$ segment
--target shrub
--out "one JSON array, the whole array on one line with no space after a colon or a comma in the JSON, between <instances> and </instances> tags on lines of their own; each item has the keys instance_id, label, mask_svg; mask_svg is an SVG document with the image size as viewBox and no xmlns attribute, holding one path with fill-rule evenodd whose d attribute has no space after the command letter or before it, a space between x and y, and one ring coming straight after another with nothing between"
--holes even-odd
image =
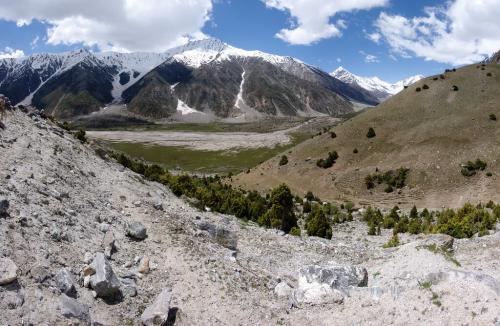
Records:
<instances>
[{"instance_id":1,"label":"shrub","mask_svg":"<svg viewBox=\"0 0 500 326\"><path fill-rule=\"evenodd\" d=\"M358 153L358 149L356 148L354 148L353 153L356 154Z\"/></svg>"},{"instance_id":2,"label":"shrub","mask_svg":"<svg viewBox=\"0 0 500 326\"><path fill-rule=\"evenodd\" d=\"M328 239L331 239L332 235L332 228L329 222L324 210L322 206L318 205L314 205L306 223L306 228L309 236L316 236Z\"/></svg>"},{"instance_id":3,"label":"shrub","mask_svg":"<svg viewBox=\"0 0 500 326\"><path fill-rule=\"evenodd\" d=\"M425 90L429 89L429 86L426 84L424 84L422 88Z\"/></svg>"},{"instance_id":4,"label":"shrub","mask_svg":"<svg viewBox=\"0 0 500 326\"><path fill-rule=\"evenodd\" d=\"M330 134L331 138L333 139L337 137L336 133L333 131L331 131Z\"/></svg>"},{"instance_id":5,"label":"shrub","mask_svg":"<svg viewBox=\"0 0 500 326\"><path fill-rule=\"evenodd\" d=\"M467 163L463 164L462 165L461 173L466 177L468 177L476 175L478 171L483 171L487 168L487 163L477 158L475 162L469 161Z\"/></svg>"},{"instance_id":6,"label":"shrub","mask_svg":"<svg viewBox=\"0 0 500 326\"><path fill-rule=\"evenodd\" d=\"M458 91L459 90L458 86L454 85L453 85L452 89L454 90L452 91Z\"/></svg>"},{"instance_id":7,"label":"shrub","mask_svg":"<svg viewBox=\"0 0 500 326\"><path fill-rule=\"evenodd\" d=\"M488 177L492 177L493 176L492 172L487 172L486 175Z\"/></svg>"},{"instance_id":8,"label":"shrub","mask_svg":"<svg viewBox=\"0 0 500 326\"><path fill-rule=\"evenodd\" d=\"M489 115L489 119L493 121L497 121L497 119L496 115L492 113L492 114Z\"/></svg>"},{"instance_id":9,"label":"shrub","mask_svg":"<svg viewBox=\"0 0 500 326\"><path fill-rule=\"evenodd\" d=\"M292 229L291 229L289 234L293 236L301 236L301 231L299 227L292 227Z\"/></svg>"},{"instance_id":10,"label":"shrub","mask_svg":"<svg viewBox=\"0 0 500 326\"><path fill-rule=\"evenodd\" d=\"M436 81L438 80L438 77L434 77L433 80Z\"/></svg>"},{"instance_id":11,"label":"shrub","mask_svg":"<svg viewBox=\"0 0 500 326\"><path fill-rule=\"evenodd\" d=\"M281 156L281 158L279 164L280 166L284 166L284 165L288 164L288 159L286 155L285 155Z\"/></svg>"},{"instance_id":12,"label":"shrub","mask_svg":"<svg viewBox=\"0 0 500 326\"><path fill-rule=\"evenodd\" d=\"M366 176L365 179L365 184L367 187L367 189L375 188L376 184L387 184L386 192L392 192L394 189L391 190L391 188L396 188L401 189L406 185L406 181L409 171L409 169L402 167L395 171L391 170L387 171L388 172L382 173L376 172L375 174Z\"/></svg>"},{"instance_id":13,"label":"shrub","mask_svg":"<svg viewBox=\"0 0 500 326\"><path fill-rule=\"evenodd\" d=\"M445 75L441 74L440 77L440 79L444 80L445 79Z\"/></svg>"},{"instance_id":14,"label":"shrub","mask_svg":"<svg viewBox=\"0 0 500 326\"><path fill-rule=\"evenodd\" d=\"M273 228L277 228L287 233L295 226L297 226L297 220L294 211L293 197L289 188L284 183L271 192L269 203L270 209L263 215L259 219L259 224Z\"/></svg>"},{"instance_id":15,"label":"shrub","mask_svg":"<svg viewBox=\"0 0 500 326\"><path fill-rule=\"evenodd\" d=\"M312 201L321 202L321 200L317 197L310 191L308 191L305 196L305 199L308 201Z\"/></svg>"},{"instance_id":16,"label":"shrub","mask_svg":"<svg viewBox=\"0 0 500 326\"><path fill-rule=\"evenodd\" d=\"M303 205L303 213L310 213L312 208L311 202L310 201L306 201Z\"/></svg>"},{"instance_id":17,"label":"shrub","mask_svg":"<svg viewBox=\"0 0 500 326\"><path fill-rule=\"evenodd\" d=\"M367 138L372 138L376 137L376 134L373 128L371 127L370 127L366 135Z\"/></svg>"},{"instance_id":18,"label":"shrub","mask_svg":"<svg viewBox=\"0 0 500 326\"><path fill-rule=\"evenodd\" d=\"M74 137L80 141L83 144L87 142L87 139L85 130L81 129L74 134Z\"/></svg>"},{"instance_id":19,"label":"shrub","mask_svg":"<svg viewBox=\"0 0 500 326\"><path fill-rule=\"evenodd\" d=\"M416 92L421 92L421 88L419 87L417 87L416 90Z\"/></svg>"},{"instance_id":20,"label":"shrub","mask_svg":"<svg viewBox=\"0 0 500 326\"><path fill-rule=\"evenodd\" d=\"M318 167L326 169L331 167L335 164L337 159L338 159L338 153L335 151L328 153L328 157L325 159L319 159L316 164L317 164Z\"/></svg>"},{"instance_id":21,"label":"shrub","mask_svg":"<svg viewBox=\"0 0 500 326\"><path fill-rule=\"evenodd\" d=\"M387 243L383 245L383 248L389 248L396 247L400 245L399 239L397 234L394 234L391 238Z\"/></svg>"},{"instance_id":22,"label":"shrub","mask_svg":"<svg viewBox=\"0 0 500 326\"><path fill-rule=\"evenodd\" d=\"M387 187L383 190L387 193L392 193L394 190L392 186L391 185L387 185Z\"/></svg>"}]
</instances>

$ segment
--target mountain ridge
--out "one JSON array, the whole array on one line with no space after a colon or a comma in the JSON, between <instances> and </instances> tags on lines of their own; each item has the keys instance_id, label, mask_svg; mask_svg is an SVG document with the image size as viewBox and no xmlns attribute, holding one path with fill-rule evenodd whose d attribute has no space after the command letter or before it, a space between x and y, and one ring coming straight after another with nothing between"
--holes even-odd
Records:
<instances>
[{"instance_id":1,"label":"mountain ridge","mask_svg":"<svg viewBox=\"0 0 500 326\"><path fill-rule=\"evenodd\" d=\"M403 90L405 86L409 86L425 77L422 75L415 75L395 83L391 83L384 81L377 77L363 77L355 75L343 67L341 66L331 73L332 76L352 86L361 88L369 92L380 101L382 102Z\"/></svg>"},{"instance_id":2,"label":"mountain ridge","mask_svg":"<svg viewBox=\"0 0 500 326\"><path fill-rule=\"evenodd\" d=\"M238 95L247 103L254 103L250 111L256 111L265 116L315 116L323 114L336 116L353 111L351 101L374 105L379 101L366 91L354 88L330 76L326 73L295 58L239 49L217 39L210 38L191 42L162 53L122 53L110 52L94 53L85 49L59 54L38 54L23 58L0 60L0 93L4 93L16 104L32 104L64 119L68 119L98 111L110 104L132 104L131 112L151 119L170 118L181 112L208 114L215 118L234 118L239 114L245 118L246 113L236 105L239 100ZM180 70L166 67L183 65L185 74L190 70L190 83L186 80L179 82L176 75ZM139 98L133 103L130 94L141 85L151 87L138 95L148 98ZM261 70L260 85L252 80L252 69ZM212 85L210 78L219 78L226 74L217 87ZM243 70L248 70L249 82L242 84ZM148 104L148 108L137 110L134 104ZM218 107L221 103L216 97L221 97L223 108ZM165 76L166 69L172 76ZM254 88L246 90L248 84ZM157 78L159 74L167 78ZM176 82L178 87L171 87ZM275 79L279 75L282 80Z\"/></svg>"}]
</instances>

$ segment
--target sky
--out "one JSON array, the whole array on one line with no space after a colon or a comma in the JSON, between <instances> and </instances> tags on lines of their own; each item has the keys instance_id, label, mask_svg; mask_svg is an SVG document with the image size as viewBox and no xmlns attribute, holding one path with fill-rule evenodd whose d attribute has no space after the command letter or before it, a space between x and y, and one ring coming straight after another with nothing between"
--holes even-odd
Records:
<instances>
[{"instance_id":1,"label":"sky","mask_svg":"<svg viewBox=\"0 0 500 326\"><path fill-rule=\"evenodd\" d=\"M450 67L477 62L500 49L500 0L228 0L0 0L0 58L27 56L34 53L67 51L87 47L94 51L148 51L160 52L194 39L214 37L236 47L294 57L329 72L341 66L360 76L377 76L392 83L416 74L431 75Z\"/></svg>"}]
</instances>

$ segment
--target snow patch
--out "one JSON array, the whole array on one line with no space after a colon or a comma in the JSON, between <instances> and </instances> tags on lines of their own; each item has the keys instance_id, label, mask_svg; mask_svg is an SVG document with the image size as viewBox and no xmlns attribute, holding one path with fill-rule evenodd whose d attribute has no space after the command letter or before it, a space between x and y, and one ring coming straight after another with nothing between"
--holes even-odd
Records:
<instances>
[{"instance_id":1,"label":"snow patch","mask_svg":"<svg viewBox=\"0 0 500 326\"><path fill-rule=\"evenodd\" d=\"M185 103L182 100L178 99L177 112L181 113L181 115L196 114L205 114L190 107Z\"/></svg>"}]
</instances>

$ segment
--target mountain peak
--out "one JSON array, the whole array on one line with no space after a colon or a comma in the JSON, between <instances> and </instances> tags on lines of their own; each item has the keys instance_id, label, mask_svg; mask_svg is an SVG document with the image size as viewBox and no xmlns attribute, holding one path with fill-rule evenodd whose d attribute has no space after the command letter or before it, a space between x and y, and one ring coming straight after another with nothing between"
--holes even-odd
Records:
<instances>
[{"instance_id":1,"label":"mountain peak","mask_svg":"<svg viewBox=\"0 0 500 326\"><path fill-rule=\"evenodd\" d=\"M413 76L393 84L384 81L377 77L364 77L358 76L350 72L340 65L335 71L331 73L332 76L350 85L359 87L371 93L381 101L385 100L393 95L397 94L407 86L423 78L421 75Z\"/></svg>"}]
</instances>

